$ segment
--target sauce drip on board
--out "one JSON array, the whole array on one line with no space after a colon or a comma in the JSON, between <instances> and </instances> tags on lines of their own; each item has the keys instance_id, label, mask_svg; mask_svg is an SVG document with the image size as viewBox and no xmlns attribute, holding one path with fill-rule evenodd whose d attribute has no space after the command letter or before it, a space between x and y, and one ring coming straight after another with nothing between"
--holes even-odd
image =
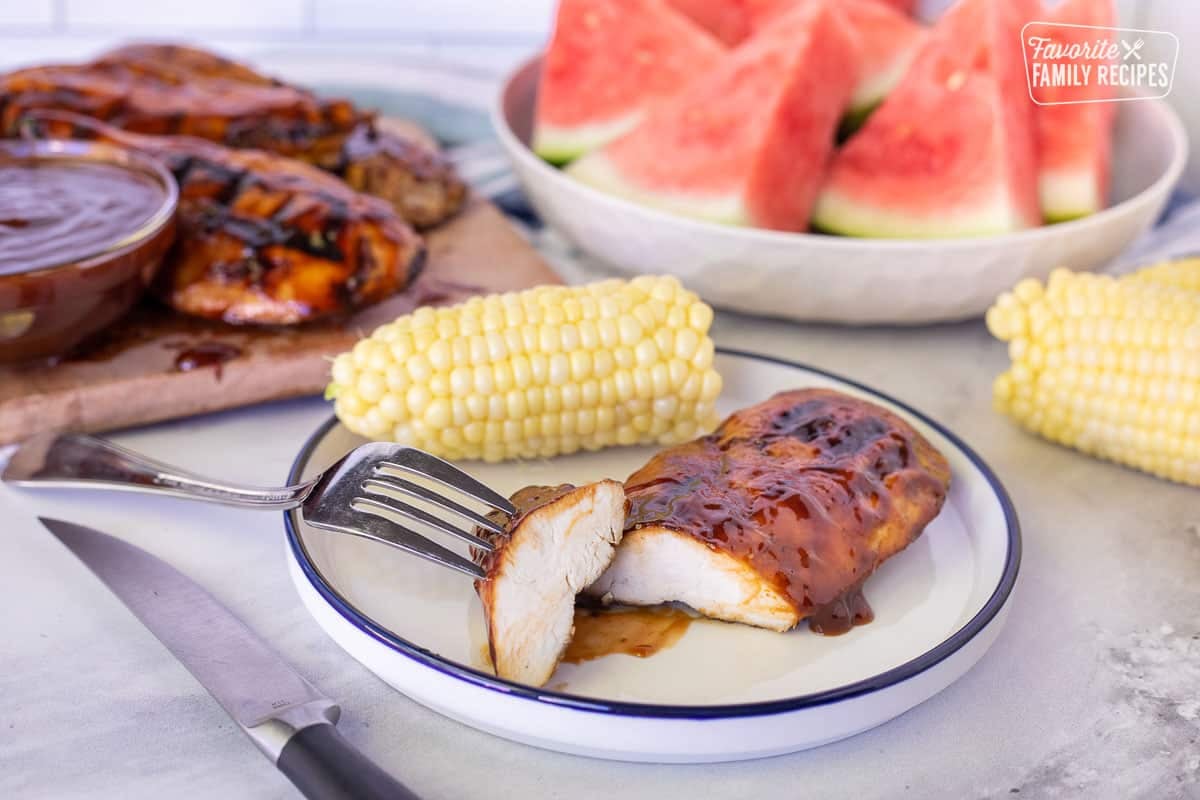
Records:
<instances>
[{"instance_id":1,"label":"sauce drip on board","mask_svg":"<svg viewBox=\"0 0 1200 800\"><path fill-rule=\"evenodd\" d=\"M241 349L222 342L201 342L185 348L176 357L174 363L176 371L187 372L207 367L214 367L217 379L221 378L224 363L241 355Z\"/></svg>"},{"instance_id":2,"label":"sauce drip on board","mask_svg":"<svg viewBox=\"0 0 1200 800\"><path fill-rule=\"evenodd\" d=\"M109 249L139 229L163 203L164 191L151 177L114 165L81 161L49 164L0 163L0 275L21 273L87 258Z\"/></svg>"},{"instance_id":3,"label":"sauce drip on board","mask_svg":"<svg viewBox=\"0 0 1200 800\"><path fill-rule=\"evenodd\" d=\"M575 612L575 631L562 660L567 663L577 664L614 654L624 654L642 658L647 658L674 645L685 633L693 620L685 611L671 607L651 607L647 608L591 609L578 607Z\"/></svg>"}]
</instances>

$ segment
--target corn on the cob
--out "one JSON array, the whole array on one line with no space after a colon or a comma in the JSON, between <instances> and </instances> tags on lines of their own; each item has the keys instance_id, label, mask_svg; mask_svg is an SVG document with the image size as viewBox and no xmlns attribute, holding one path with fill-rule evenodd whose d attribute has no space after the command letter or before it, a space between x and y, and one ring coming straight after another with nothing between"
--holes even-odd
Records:
<instances>
[{"instance_id":1,"label":"corn on the cob","mask_svg":"<svg viewBox=\"0 0 1200 800\"><path fill-rule=\"evenodd\" d=\"M336 398L336 414L349 429L368 438L396 440L451 459L497 460L551 456L618 444L682 442L711 429L716 423L715 401L722 383L713 366L714 345L708 335L713 311L672 277L643 277L629 281L611 280L580 287L549 286L470 300L453 308L421 308L382 327L334 360L328 396Z\"/></svg>"},{"instance_id":2,"label":"corn on the cob","mask_svg":"<svg viewBox=\"0 0 1200 800\"><path fill-rule=\"evenodd\" d=\"M999 297L987 314L988 329L999 339L1008 341L1012 367L994 381L994 405L1026 428L1059 443L1178 482L1200 486L1200 290L1199 260L1173 265L1161 265L1121 278L1056 270L1045 285L1029 278Z\"/></svg>"},{"instance_id":3,"label":"corn on the cob","mask_svg":"<svg viewBox=\"0 0 1200 800\"><path fill-rule=\"evenodd\" d=\"M1123 278L1122 281L1135 282L1147 282L1189 290L1195 292L1200 292L1200 259L1195 258L1166 261L1142 269Z\"/></svg>"}]
</instances>

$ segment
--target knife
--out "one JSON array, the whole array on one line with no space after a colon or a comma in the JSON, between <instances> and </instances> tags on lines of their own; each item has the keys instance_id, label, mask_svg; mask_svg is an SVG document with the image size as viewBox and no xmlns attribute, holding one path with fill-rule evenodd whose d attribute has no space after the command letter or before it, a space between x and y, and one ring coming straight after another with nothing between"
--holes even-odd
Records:
<instances>
[{"instance_id":1,"label":"knife","mask_svg":"<svg viewBox=\"0 0 1200 800\"><path fill-rule=\"evenodd\" d=\"M300 676L245 625L198 584L163 561L128 543L86 527L55 519L39 518L43 525L97 575L198 680L268 758L309 800L417 800L416 796L347 742L334 727L341 709Z\"/></svg>"}]
</instances>

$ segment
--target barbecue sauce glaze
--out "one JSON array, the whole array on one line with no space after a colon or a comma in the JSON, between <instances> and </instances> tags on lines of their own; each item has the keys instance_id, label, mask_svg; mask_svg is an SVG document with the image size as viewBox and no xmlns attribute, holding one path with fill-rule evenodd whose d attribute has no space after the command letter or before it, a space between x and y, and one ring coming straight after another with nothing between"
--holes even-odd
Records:
<instances>
[{"instance_id":1,"label":"barbecue sauce glaze","mask_svg":"<svg viewBox=\"0 0 1200 800\"><path fill-rule=\"evenodd\" d=\"M629 506L625 533L654 524L688 534L745 562L789 599L799 615L815 631L833 636L874 619L862 590L862 584L881 562L879 536L886 526L900 526L907 545L939 511L948 489L949 471L944 460L923 437L893 413L853 397L829 390L807 389L784 393L732 415L711 435L661 451L625 482Z\"/></svg>"}]
</instances>

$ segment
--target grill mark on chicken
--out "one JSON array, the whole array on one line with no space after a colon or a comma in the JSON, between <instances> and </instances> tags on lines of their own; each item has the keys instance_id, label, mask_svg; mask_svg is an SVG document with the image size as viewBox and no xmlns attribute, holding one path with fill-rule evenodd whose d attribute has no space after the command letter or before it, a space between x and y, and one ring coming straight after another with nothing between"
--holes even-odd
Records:
<instances>
[{"instance_id":1,"label":"grill mark on chicken","mask_svg":"<svg viewBox=\"0 0 1200 800\"><path fill-rule=\"evenodd\" d=\"M762 404L734 413L711 435L660 452L628 479L626 486L630 509L626 524L627 545L640 529L665 529L682 533L745 564L792 605L797 621L842 605L854 605L856 588L886 559L913 541L940 510L949 487L949 465L930 443L897 415L862 400L829 390L811 389L780 393Z\"/></svg>"},{"instance_id":2,"label":"grill mark on chicken","mask_svg":"<svg viewBox=\"0 0 1200 800\"><path fill-rule=\"evenodd\" d=\"M456 177L447 161L439 154L413 142L377 130L373 120L359 124L347 138L337 164L330 169L357 190L387 199L395 205L405 219L420 230L440 223L447 215L447 208L460 208L466 198L466 185ZM404 164L404 169L397 169L396 164Z\"/></svg>"},{"instance_id":3,"label":"grill mark on chicken","mask_svg":"<svg viewBox=\"0 0 1200 800\"><path fill-rule=\"evenodd\" d=\"M154 288L172 307L189 314L239 324L290 324L348 311L379 301L406 287L422 263L424 248L420 238L381 200L356 193L339 180L306 164L259 151L236 151L191 137L142 136L110 128L93 120L59 112L41 112L27 117L23 132L29 136L91 138L127 145L160 160L175 176L180 188L177 239L160 272Z\"/></svg>"},{"instance_id":4,"label":"grill mark on chicken","mask_svg":"<svg viewBox=\"0 0 1200 800\"><path fill-rule=\"evenodd\" d=\"M388 200L406 221L420 228L431 227L454 215L465 202L466 186L442 156L426 147L376 130L374 113L359 110L345 98L322 99L310 91L258 73L244 65L199 49L181 46L144 44L118 48L87 64L34 67L0 75L0 134L12 134L24 113L33 110L59 110L90 116L122 129L141 134L194 136L235 148L259 149L299 159L340 176L356 189Z\"/></svg>"}]
</instances>

